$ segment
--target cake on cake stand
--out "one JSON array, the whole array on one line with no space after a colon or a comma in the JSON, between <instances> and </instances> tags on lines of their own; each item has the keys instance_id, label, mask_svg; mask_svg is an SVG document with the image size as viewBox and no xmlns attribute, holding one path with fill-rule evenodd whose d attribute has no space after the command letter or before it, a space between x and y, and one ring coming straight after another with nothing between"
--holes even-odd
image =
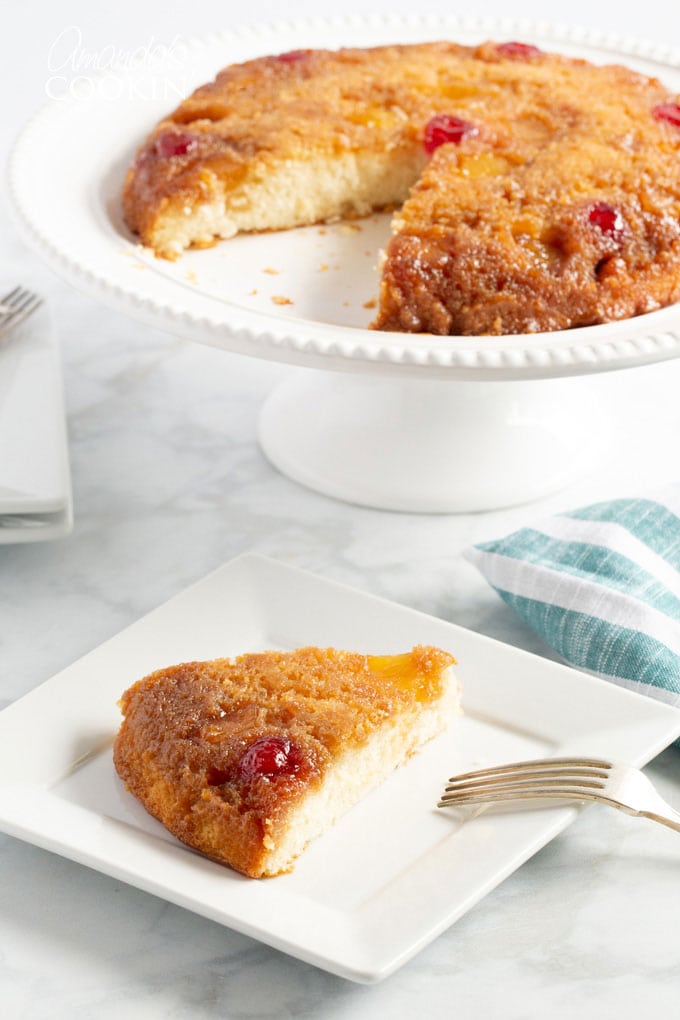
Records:
<instances>
[{"instance_id":1,"label":"cake on cake stand","mask_svg":"<svg viewBox=\"0 0 680 1020\"><path fill-rule=\"evenodd\" d=\"M176 263L161 261L137 244L122 222L119 196L125 169L141 138L180 98L228 63L300 46L325 47L445 38L471 43L487 38L519 38L598 62L623 62L680 90L680 63L670 50L592 33L521 22L397 15L316 20L231 32L189 42L156 60L75 81L70 94L48 104L26 127L14 149L9 169L9 190L16 216L27 238L54 269L88 294L143 321L182 337L235 352L298 366L267 398L260 415L259 441L270 462L296 481L331 496L367 506L415 512L457 512L489 509L539 498L567 484L604 450L612 422L603 403L602 373L676 357L680 352L680 310L675 306L629 320L554 333L498 337L432 337L369 331L378 284L377 261L389 234L389 216L376 214L363 220L232 239L209 250L190 252Z\"/></svg>"}]
</instances>

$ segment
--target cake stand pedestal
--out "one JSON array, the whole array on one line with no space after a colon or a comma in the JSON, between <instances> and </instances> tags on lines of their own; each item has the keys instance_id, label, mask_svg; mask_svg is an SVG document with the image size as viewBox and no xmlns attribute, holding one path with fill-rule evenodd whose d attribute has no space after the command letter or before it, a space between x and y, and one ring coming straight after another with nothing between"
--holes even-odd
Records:
<instances>
[{"instance_id":1,"label":"cake stand pedestal","mask_svg":"<svg viewBox=\"0 0 680 1020\"><path fill-rule=\"evenodd\" d=\"M601 377L494 382L417 380L301 369L274 388L261 411L258 439L267 458L284 474L318 492L359 505L406 512L469 512L504 507L543 497L567 485L604 453L611 435L610 420L604 405L607 390Z\"/></svg>"}]
</instances>

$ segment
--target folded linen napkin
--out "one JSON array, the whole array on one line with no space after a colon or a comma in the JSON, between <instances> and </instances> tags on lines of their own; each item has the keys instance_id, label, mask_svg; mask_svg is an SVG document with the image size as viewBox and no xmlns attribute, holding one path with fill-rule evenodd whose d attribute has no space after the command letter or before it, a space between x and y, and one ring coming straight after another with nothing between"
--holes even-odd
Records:
<instances>
[{"instance_id":1,"label":"folded linen napkin","mask_svg":"<svg viewBox=\"0 0 680 1020\"><path fill-rule=\"evenodd\" d=\"M553 516L500 539L476 545L464 553L502 597L560 656L573 666L674 705L680 704L680 484L668 487L645 498L614 499Z\"/></svg>"}]
</instances>

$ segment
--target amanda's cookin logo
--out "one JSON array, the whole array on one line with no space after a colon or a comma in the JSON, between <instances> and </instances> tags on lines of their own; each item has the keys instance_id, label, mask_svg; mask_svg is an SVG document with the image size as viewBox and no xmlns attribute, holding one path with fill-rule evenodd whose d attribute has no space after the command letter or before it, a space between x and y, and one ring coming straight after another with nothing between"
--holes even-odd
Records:
<instances>
[{"instance_id":1,"label":"amanda's cookin logo","mask_svg":"<svg viewBox=\"0 0 680 1020\"><path fill-rule=\"evenodd\" d=\"M46 95L53 100L67 97L115 100L123 96L134 99L183 99L188 91L182 71L186 56L186 46L178 36L169 43L161 43L153 37L131 51L110 43L98 49L88 48L85 44L82 31L78 26L69 26L61 31L50 47L47 58L48 77L45 86ZM156 65L159 69L157 73L152 70Z\"/></svg>"}]
</instances>

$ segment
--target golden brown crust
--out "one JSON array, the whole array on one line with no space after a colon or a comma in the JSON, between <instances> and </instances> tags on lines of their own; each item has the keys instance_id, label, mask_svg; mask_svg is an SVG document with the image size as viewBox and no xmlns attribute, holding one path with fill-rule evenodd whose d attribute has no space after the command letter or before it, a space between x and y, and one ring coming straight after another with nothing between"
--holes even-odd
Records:
<instances>
[{"instance_id":1,"label":"golden brown crust","mask_svg":"<svg viewBox=\"0 0 680 1020\"><path fill-rule=\"evenodd\" d=\"M364 745L379 727L418 705L433 702L441 695L441 672L455 661L447 652L420 646L404 656L372 657L329 649L307 648L291 652L270 652L246 655L234 660L186 663L156 672L134 684L120 699L124 720L114 745L114 765L132 793L180 840L252 877L266 873L266 856L273 840L285 829L291 809L322 783L328 767L345 751ZM288 739L295 750L296 772L271 777L250 775L243 770L244 753L258 740L273 737Z\"/></svg>"},{"instance_id":2,"label":"golden brown crust","mask_svg":"<svg viewBox=\"0 0 680 1020\"><path fill-rule=\"evenodd\" d=\"M659 82L618 66L600 66L550 53L509 54L493 41L474 47L438 42L336 51L309 50L254 60L224 69L213 82L197 90L154 130L139 152L125 184L124 207L127 223L159 254L173 258L192 238L177 240L177 225L203 208L224 209L241 188L274 178L281 166L332 165L332 160L386 155L405 168L407 187L415 182L428 159L422 144L428 121L439 114L455 116L475 125L476 133L436 150L395 223L396 233L388 248L375 329L444 334L497 334L553 330L629 317L680 299L680 129L653 116L656 105L676 101ZM622 216L623 232L614 239L588 222L588 211L594 202L606 202ZM238 211L213 233L266 227L269 194L257 215L239 225ZM293 225L314 220L314 205L286 213L277 209L270 226ZM190 151L169 157L159 156L164 138L189 137ZM333 211L338 216L352 207L346 196ZM205 230L198 244L213 236L209 216Z\"/></svg>"}]
</instances>

